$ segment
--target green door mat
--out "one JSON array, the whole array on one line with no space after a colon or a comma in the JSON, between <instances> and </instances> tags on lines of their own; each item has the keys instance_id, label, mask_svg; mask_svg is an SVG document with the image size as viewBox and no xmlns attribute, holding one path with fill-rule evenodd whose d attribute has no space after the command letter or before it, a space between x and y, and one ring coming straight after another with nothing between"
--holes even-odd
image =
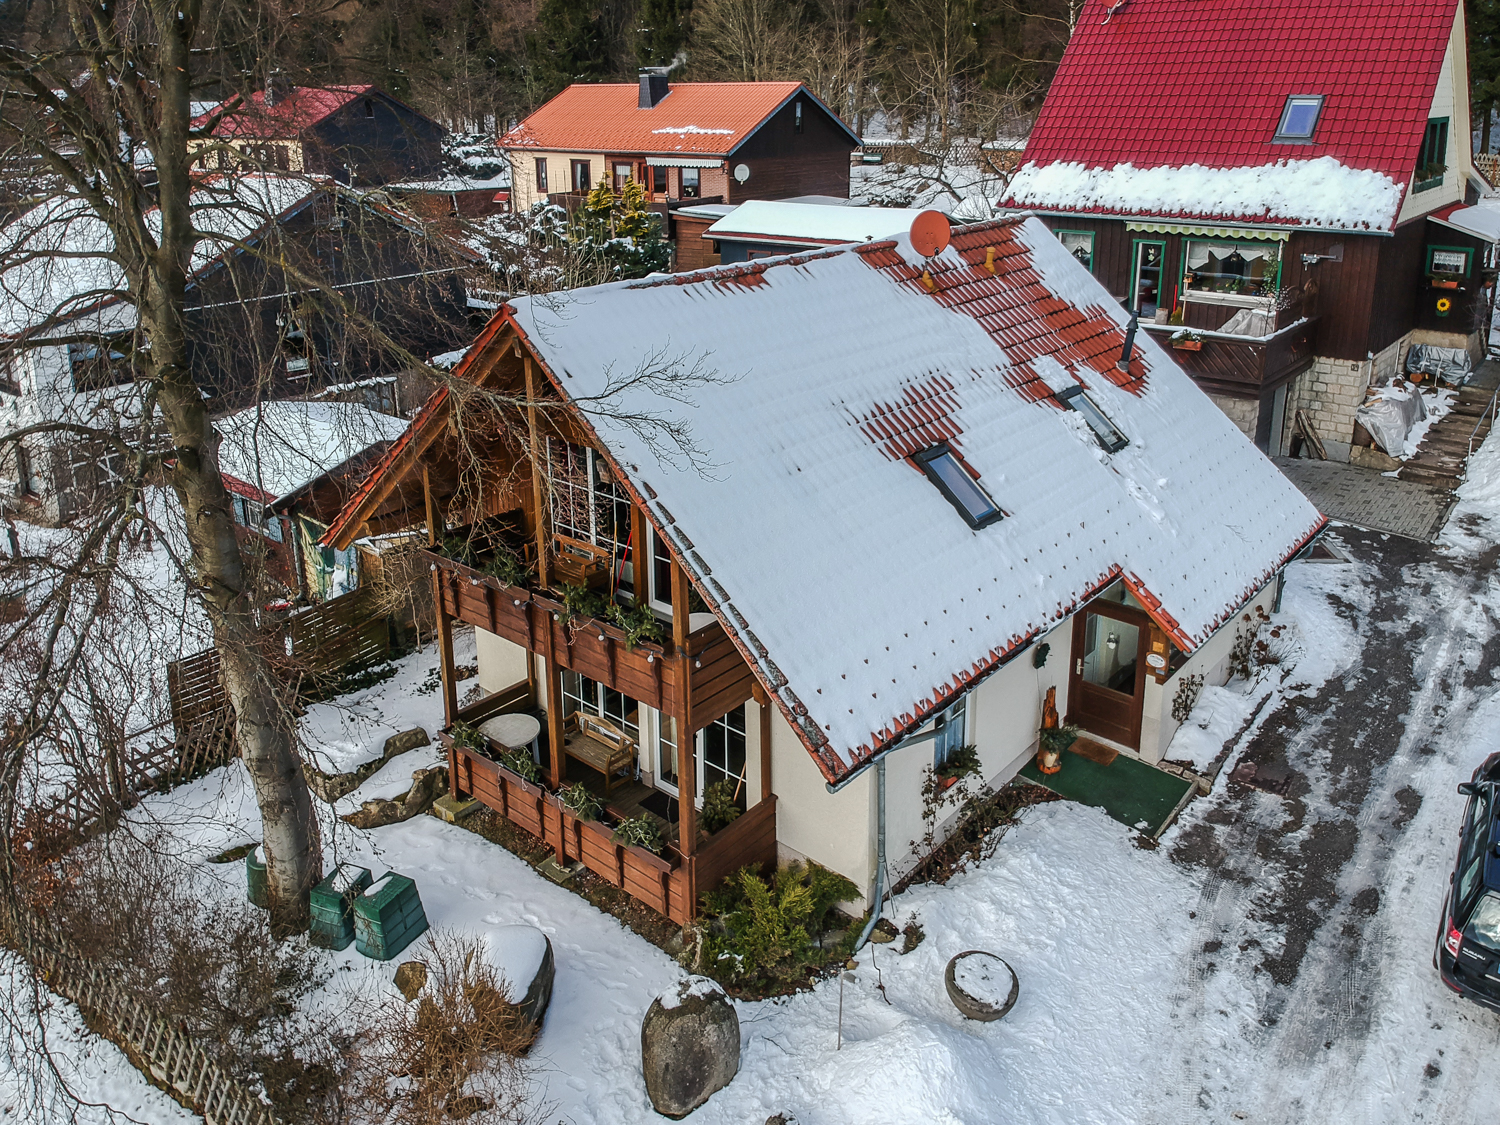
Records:
<instances>
[{"instance_id":1,"label":"green door mat","mask_svg":"<svg viewBox=\"0 0 1500 1125\"><path fill-rule=\"evenodd\" d=\"M1043 775L1032 758L1020 771L1019 775L1056 793L1066 799L1103 809L1109 816L1154 838L1159 834L1193 787L1193 783L1157 769L1124 754L1117 755L1110 765L1106 766L1067 750L1062 754L1062 768L1057 774Z\"/></svg>"}]
</instances>

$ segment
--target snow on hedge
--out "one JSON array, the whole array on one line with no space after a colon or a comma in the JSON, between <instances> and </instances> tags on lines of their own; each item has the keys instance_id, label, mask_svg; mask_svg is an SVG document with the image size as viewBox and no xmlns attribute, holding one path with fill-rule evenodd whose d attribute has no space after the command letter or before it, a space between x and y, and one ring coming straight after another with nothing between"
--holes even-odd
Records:
<instances>
[{"instance_id":1,"label":"snow on hedge","mask_svg":"<svg viewBox=\"0 0 1500 1125\"><path fill-rule=\"evenodd\" d=\"M1269 221L1341 229L1391 229L1399 209L1404 185L1379 172L1347 167L1329 155L1310 160L1279 161L1274 164L1215 169L1201 165L1141 168L1127 162L1110 168L1088 168L1077 162L1058 162L1043 166L1028 164L1019 169L1009 185L1007 203L1015 206L1072 210L1097 210L1130 214Z\"/></svg>"}]
</instances>

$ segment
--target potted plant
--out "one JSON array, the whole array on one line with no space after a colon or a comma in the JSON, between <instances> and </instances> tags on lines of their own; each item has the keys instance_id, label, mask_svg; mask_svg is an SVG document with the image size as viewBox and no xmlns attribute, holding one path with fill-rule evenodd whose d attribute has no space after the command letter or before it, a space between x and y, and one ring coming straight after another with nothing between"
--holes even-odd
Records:
<instances>
[{"instance_id":1,"label":"potted plant","mask_svg":"<svg viewBox=\"0 0 1500 1125\"><path fill-rule=\"evenodd\" d=\"M709 785L704 790L701 822L706 832L713 833L727 826L740 816L742 811L736 801L735 786L726 778Z\"/></svg>"},{"instance_id":2,"label":"potted plant","mask_svg":"<svg viewBox=\"0 0 1500 1125\"><path fill-rule=\"evenodd\" d=\"M557 803L571 815L582 821L598 821L603 813L603 806L599 799L580 781L559 790L556 794Z\"/></svg>"},{"instance_id":3,"label":"potted plant","mask_svg":"<svg viewBox=\"0 0 1500 1125\"><path fill-rule=\"evenodd\" d=\"M1171 346L1177 350L1199 351L1202 349L1203 337L1200 333L1192 329L1184 328L1173 333L1170 338Z\"/></svg>"},{"instance_id":4,"label":"potted plant","mask_svg":"<svg viewBox=\"0 0 1500 1125\"><path fill-rule=\"evenodd\" d=\"M612 836L612 841L628 846L638 847L659 856L665 843L660 827L649 814L643 813L637 817L624 819L616 827Z\"/></svg>"},{"instance_id":5,"label":"potted plant","mask_svg":"<svg viewBox=\"0 0 1500 1125\"><path fill-rule=\"evenodd\" d=\"M449 728L447 733L449 740L453 746L482 754L486 753L488 749L486 737L474 727L466 722L459 721L452 724Z\"/></svg>"},{"instance_id":6,"label":"potted plant","mask_svg":"<svg viewBox=\"0 0 1500 1125\"><path fill-rule=\"evenodd\" d=\"M1042 727L1039 734L1038 769L1045 774L1054 774L1061 769L1061 754L1075 742L1079 736L1079 729L1074 725L1064 724L1053 727Z\"/></svg>"},{"instance_id":7,"label":"potted plant","mask_svg":"<svg viewBox=\"0 0 1500 1125\"><path fill-rule=\"evenodd\" d=\"M541 772L527 747L507 748L493 756L497 764L526 782L538 786L541 782Z\"/></svg>"},{"instance_id":8,"label":"potted plant","mask_svg":"<svg viewBox=\"0 0 1500 1125\"><path fill-rule=\"evenodd\" d=\"M935 770L939 790L945 790L955 784L964 777L979 772L980 764L976 746L971 744L958 747L950 751L944 763Z\"/></svg>"}]
</instances>

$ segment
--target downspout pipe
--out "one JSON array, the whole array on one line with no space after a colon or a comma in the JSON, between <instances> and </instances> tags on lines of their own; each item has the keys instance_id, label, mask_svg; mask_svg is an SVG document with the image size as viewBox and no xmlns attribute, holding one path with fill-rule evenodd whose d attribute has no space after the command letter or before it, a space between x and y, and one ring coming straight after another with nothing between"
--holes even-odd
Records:
<instances>
[{"instance_id":1,"label":"downspout pipe","mask_svg":"<svg viewBox=\"0 0 1500 1125\"><path fill-rule=\"evenodd\" d=\"M877 797L877 856L870 917L853 950L857 952L868 940L881 916L885 884L888 877L886 847L886 762L890 754L907 747L934 740L940 732L935 727L931 730L913 735L886 750L871 763L876 773ZM838 793L865 771L861 770L837 783L828 783L826 787L830 793Z\"/></svg>"}]
</instances>

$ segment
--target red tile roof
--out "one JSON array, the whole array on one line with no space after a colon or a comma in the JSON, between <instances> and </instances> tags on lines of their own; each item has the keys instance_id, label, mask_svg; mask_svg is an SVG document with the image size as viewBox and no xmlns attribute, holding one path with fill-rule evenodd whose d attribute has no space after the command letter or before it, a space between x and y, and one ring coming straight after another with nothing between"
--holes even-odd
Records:
<instances>
[{"instance_id":1,"label":"red tile roof","mask_svg":"<svg viewBox=\"0 0 1500 1125\"><path fill-rule=\"evenodd\" d=\"M291 87L284 97L268 107L265 103L265 91L255 91L243 108L224 117L214 129L214 135L228 137L280 138L293 136L326 118L355 99L376 90L373 85L321 87ZM208 114L194 120L193 127L201 127Z\"/></svg>"},{"instance_id":2,"label":"red tile roof","mask_svg":"<svg viewBox=\"0 0 1500 1125\"><path fill-rule=\"evenodd\" d=\"M652 109L640 109L638 84L575 84L565 89L500 138L500 146L560 151L636 154L727 156L794 95L799 94L828 109L799 82L672 83L668 94ZM851 132L850 137L856 145L859 139Z\"/></svg>"},{"instance_id":3,"label":"red tile roof","mask_svg":"<svg viewBox=\"0 0 1500 1125\"><path fill-rule=\"evenodd\" d=\"M1331 156L1347 167L1379 172L1404 185L1414 169L1459 0L1347 0L1315 5L1303 0L1129 0L1105 20L1113 0L1087 0L1025 150L1024 164L1079 163L1094 169L1129 163L1139 168L1202 165L1212 168L1250 167ZM1288 95L1325 95L1312 145L1272 142ZM1449 145L1467 144L1461 129L1454 129Z\"/></svg>"}]
</instances>

